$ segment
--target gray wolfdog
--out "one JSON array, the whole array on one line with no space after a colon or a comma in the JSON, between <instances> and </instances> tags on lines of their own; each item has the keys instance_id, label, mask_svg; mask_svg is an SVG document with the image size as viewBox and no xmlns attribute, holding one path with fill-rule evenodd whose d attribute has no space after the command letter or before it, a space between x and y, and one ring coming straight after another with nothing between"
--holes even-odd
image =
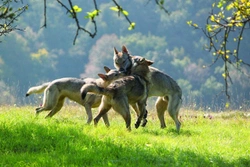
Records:
<instances>
[{"instance_id":1,"label":"gray wolfdog","mask_svg":"<svg viewBox=\"0 0 250 167\"><path fill-rule=\"evenodd\" d=\"M123 77L117 80L113 81L110 85L105 88L92 84L86 84L81 88L82 98L84 99L88 92L91 92L104 95L102 98L102 101L99 107L99 113L94 119L94 124L97 125L99 119L111 109L111 107L122 116L126 123L126 127L130 132L131 128L131 117L129 109L129 104L133 106L137 106L140 112L136 122L135 126L137 129L140 125L141 121L145 115L147 111L146 110L146 103L148 91L147 85L148 83L148 78L147 74L149 70L148 66L154 63L144 58L136 59L134 59L133 72L131 75Z\"/></svg>"},{"instance_id":2,"label":"gray wolfdog","mask_svg":"<svg viewBox=\"0 0 250 167\"><path fill-rule=\"evenodd\" d=\"M179 110L182 102L182 91L178 84L171 77L159 70L153 67L149 67L150 72L149 73L149 88L148 97L154 96L158 96L158 98L155 104L158 116L159 119L161 124L161 128L165 128L166 126L164 118L164 114L165 110L168 110L169 115L171 116L174 121L176 126L177 132L179 132L181 124L179 120L178 119ZM126 47L122 46L122 52L118 52L115 47L114 50L114 55L113 59L114 61L114 65L118 70L127 71L127 73L133 72L133 59L138 58L138 56L134 56L130 55Z\"/></svg>"},{"instance_id":3,"label":"gray wolfdog","mask_svg":"<svg viewBox=\"0 0 250 167\"><path fill-rule=\"evenodd\" d=\"M116 70L110 70L109 68L105 67L104 68L107 73L108 74L98 74L100 78L99 79L89 78L82 79L76 78L63 78L57 79L52 81L38 86L32 87L27 91L26 96L28 96L35 93L36 94L44 92L43 103L41 107L36 108L36 113L38 114L43 111L51 110L49 114L45 118L51 117L59 111L62 107L64 103L65 98L69 98L71 100L76 102L84 107L88 116L87 123L90 124L92 120L92 115L91 108L95 108L99 106L100 105L102 96L100 95L92 94L88 94L84 100L82 100L80 92L81 87L85 84L90 83L94 83L100 86L106 87L110 82L110 81L118 78L120 72ZM108 124L108 120L107 115L104 115L103 118L104 122Z\"/></svg>"}]
</instances>

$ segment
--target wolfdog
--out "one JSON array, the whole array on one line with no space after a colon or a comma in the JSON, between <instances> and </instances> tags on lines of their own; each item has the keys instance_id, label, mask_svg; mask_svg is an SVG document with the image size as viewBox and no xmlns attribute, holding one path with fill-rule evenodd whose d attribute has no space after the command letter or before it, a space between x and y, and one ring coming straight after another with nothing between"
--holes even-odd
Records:
<instances>
[{"instance_id":1,"label":"wolfdog","mask_svg":"<svg viewBox=\"0 0 250 167\"><path fill-rule=\"evenodd\" d=\"M134 59L133 64L134 64L132 68L133 72L129 75L114 81L108 86L105 88L92 84L86 84L81 88L82 98L84 99L87 94L87 92L91 92L104 95L102 98L102 101L99 107L99 113L94 119L94 124L97 125L99 119L111 109L111 107L122 116L126 123L126 127L130 132L131 128L131 117L129 109L129 104L133 106L137 106L139 110L139 115L136 122L135 126L137 129L140 125L142 119L145 115L146 111L146 103L148 92L147 83L148 85L148 78L147 74L149 70L148 66L154 63L144 58L139 59ZM105 124L108 126L110 125Z\"/></svg>"},{"instance_id":2,"label":"wolfdog","mask_svg":"<svg viewBox=\"0 0 250 167\"><path fill-rule=\"evenodd\" d=\"M88 116L87 123L90 124L92 120L92 115L91 108L95 108L99 106L100 105L102 96L101 95L93 94L88 94L84 100L82 100L80 92L81 87L85 84L90 83L105 87L106 86L111 82L108 81L118 78L120 72L116 70L111 70L107 67L103 67L107 73L105 74L98 74L100 78L99 79L89 78L82 79L76 78L62 78L51 81L38 86L32 87L27 91L26 96L28 96L35 93L38 94L44 92L43 103L41 107L36 108L36 113L38 114L43 111L51 110L49 114L45 118L51 117L59 111L62 107L64 103L65 98L69 98L71 100L76 102L84 107ZM105 123L109 124L108 119L106 115L105 116L104 114L103 119Z\"/></svg>"},{"instance_id":3,"label":"wolfdog","mask_svg":"<svg viewBox=\"0 0 250 167\"><path fill-rule=\"evenodd\" d=\"M164 118L164 114L165 110L168 110L169 115L171 116L175 123L177 131L178 133L180 130L181 124L179 120L178 119L179 110L182 102L182 91L178 84L177 85L176 81L166 74L159 70L153 67L149 67L150 72L149 73L149 88L148 97L157 96L158 96L155 106L156 106L157 114L161 124L161 128L165 128L166 126ZM133 59L140 57L141 56L134 56L130 55L126 47L122 45L122 52L118 52L115 47L114 50L114 55L113 59L114 61L114 65L118 70L127 71L126 73L130 73L133 72Z\"/></svg>"}]
</instances>

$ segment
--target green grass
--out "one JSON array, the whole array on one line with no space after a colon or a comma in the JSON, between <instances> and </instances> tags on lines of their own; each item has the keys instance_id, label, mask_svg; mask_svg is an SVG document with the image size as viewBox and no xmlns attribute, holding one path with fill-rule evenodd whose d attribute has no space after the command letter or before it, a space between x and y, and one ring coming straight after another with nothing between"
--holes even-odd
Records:
<instances>
[{"instance_id":1,"label":"green grass","mask_svg":"<svg viewBox=\"0 0 250 167\"><path fill-rule=\"evenodd\" d=\"M166 113L166 117L167 129L159 129L160 125L156 114L152 111L148 117L148 122L147 127L136 129L133 127L131 132L128 132L125 127L125 123L120 116L111 111L109 115L111 125L110 128L106 128L101 120L96 128L93 124L86 126L86 114L82 107L74 107L66 106L56 115L51 119L43 119L47 112L42 113L36 118L34 114L34 107L0 107L0 166L102 166L172 166L246 166L250 166L250 117L245 116L243 112L211 113L213 119L204 118L202 112L188 111L182 108L181 115L181 119L182 125L180 134L176 134L174 123ZM136 122L134 113L133 118L132 122Z\"/></svg>"}]
</instances>

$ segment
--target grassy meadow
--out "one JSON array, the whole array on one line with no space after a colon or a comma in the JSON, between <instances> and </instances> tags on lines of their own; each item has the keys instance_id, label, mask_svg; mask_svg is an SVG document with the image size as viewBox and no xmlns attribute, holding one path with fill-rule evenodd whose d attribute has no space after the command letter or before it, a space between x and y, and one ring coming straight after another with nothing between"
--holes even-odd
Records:
<instances>
[{"instance_id":1,"label":"grassy meadow","mask_svg":"<svg viewBox=\"0 0 250 167\"><path fill-rule=\"evenodd\" d=\"M134 166L138 167L143 166L155 166L159 167L164 166L200 166L220 166L227 167L234 166L241 167L250 166L250 121L249 112L241 112L209 113L204 119L204 112L192 111L181 108L181 114L180 112L182 125L180 133L176 133L174 123L166 113L166 118L167 128L160 130L160 124L154 110L149 113L147 127L136 129L132 125L132 131L128 132L125 127L125 123L120 116L113 111L108 112L111 126L107 129L101 119L97 127L92 124L86 126L86 113L82 106L76 106L64 106L60 112L50 119L43 119L48 112L44 112L36 117L34 113L35 106L18 107L0 106L0 166L12 167L17 166L99 166ZM132 122L135 123L135 116L132 112ZM97 111L94 109L94 117Z\"/></svg>"}]
</instances>

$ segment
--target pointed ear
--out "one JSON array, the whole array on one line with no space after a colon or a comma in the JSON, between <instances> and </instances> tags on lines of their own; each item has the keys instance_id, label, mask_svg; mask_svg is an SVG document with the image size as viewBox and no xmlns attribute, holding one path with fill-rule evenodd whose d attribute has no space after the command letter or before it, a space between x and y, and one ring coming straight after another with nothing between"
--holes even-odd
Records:
<instances>
[{"instance_id":1,"label":"pointed ear","mask_svg":"<svg viewBox=\"0 0 250 167\"><path fill-rule=\"evenodd\" d=\"M104 74L98 74L99 77L105 81L107 80L107 76Z\"/></svg>"},{"instance_id":2,"label":"pointed ear","mask_svg":"<svg viewBox=\"0 0 250 167\"><path fill-rule=\"evenodd\" d=\"M110 70L110 68L106 66L104 66L104 69L107 74Z\"/></svg>"},{"instance_id":3,"label":"pointed ear","mask_svg":"<svg viewBox=\"0 0 250 167\"><path fill-rule=\"evenodd\" d=\"M118 54L119 53L114 46L114 54Z\"/></svg>"},{"instance_id":4,"label":"pointed ear","mask_svg":"<svg viewBox=\"0 0 250 167\"><path fill-rule=\"evenodd\" d=\"M152 65L154 62L150 60L146 60L148 59L145 60L148 66Z\"/></svg>"},{"instance_id":5,"label":"pointed ear","mask_svg":"<svg viewBox=\"0 0 250 167\"><path fill-rule=\"evenodd\" d=\"M126 47L126 46L123 45L122 48L122 52L127 53L128 53L128 51Z\"/></svg>"},{"instance_id":6,"label":"pointed ear","mask_svg":"<svg viewBox=\"0 0 250 167\"><path fill-rule=\"evenodd\" d=\"M144 57L140 57L139 60L140 62L147 61Z\"/></svg>"}]
</instances>

